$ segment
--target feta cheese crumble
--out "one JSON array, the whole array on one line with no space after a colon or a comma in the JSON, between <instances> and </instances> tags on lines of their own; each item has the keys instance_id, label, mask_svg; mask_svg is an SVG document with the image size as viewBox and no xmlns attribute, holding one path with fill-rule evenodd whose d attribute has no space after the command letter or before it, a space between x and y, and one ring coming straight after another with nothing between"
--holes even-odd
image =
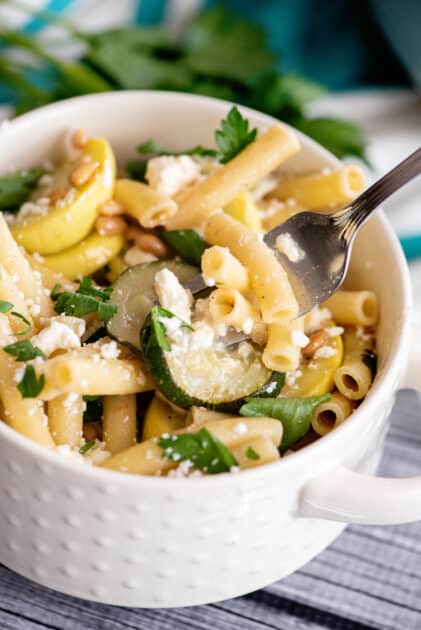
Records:
<instances>
[{"instance_id":1,"label":"feta cheese crumble","mask_svg":"<svg viewBox=\"0 0 421 630\"><path fill-rule=\"evenodd\" d=\"M84 321L78 318L72 317L63 317L61 318L53 318L47 327L43 329L37 334L33 336L31 340L34 346L38 347L47 357L54 353L57 350L68 350L78 348L81 346L80 336L84 333L85 327Z\"/></svg>"},{"instance_id":2,"label":"feta cheese crumble","mask_svg":"<svg viewBox=\"0 0 421 630\"><path fill-rule=\"evenodd\" d=\"M296 242L289 233L285 233L279 235L276 240L276 247L280 253L284 254L291 262L295 263L303 260L305 256L305 252L300 248Z\"/></svg>"},{"instance_id":3,"label":"feta cheese crumble","mask_svg":"<svg viewBox=\"0 0 421 630\"><path fill-rule=\"evenodd\" d=\"M186 290L182 286L173 272L168 269L162 269L155 275L154 284L154 288L162 307L170 311L185 322L191 324L191 294Z\"/></svg>"},{"instance_id":4,"label":"feta cheese crumble","mask_svg":"<svg viewBox=\"0 0 421 630\"><path fill-rule=\"evenodd\" d=\"M146 174L146 178L150 186L159 192L169 197L173 196L179 192L189 184L199 178L200 174L200 165L190 157L186 155L178 156L162 156L150 159L147 164Z\"/></svg>"},{"instance_id":5,"label":"feta cheese crumble","mask_svg":"<svg viewBox=\"0 0 421 630\"><path fill-rule=\"evenodd\" d=\"M337 351L333 348L329 346L322 346L321 348L317 349L313 356L314 359L327 358L329 358L335 355Z\"/></svg>"},{"instance_id":6,"label":"feta cheese crumble","mask_svg":"<svg viewBox=\"0 0 421 630\"><path fill-rule=\"evenodd\" d=\"M300 348L303 348L308 345L309 341L310 341L309 337L302 332L301 331L293 330L291 333L291 340L293 344L294 345Z\"/></svg>"},{"instance_id":7,"label":"feta cheese crumble","mask_svg":"<svg viewBox=\"0 0 421 630\"><path fill-rule=\"evenodd\" d=\"M108 359L117 359L120 353L120 349L119 349L116 341L115 340L111 340L111 341L102 345L100 351L103 358Z\"/></svg>"}]
</instances>

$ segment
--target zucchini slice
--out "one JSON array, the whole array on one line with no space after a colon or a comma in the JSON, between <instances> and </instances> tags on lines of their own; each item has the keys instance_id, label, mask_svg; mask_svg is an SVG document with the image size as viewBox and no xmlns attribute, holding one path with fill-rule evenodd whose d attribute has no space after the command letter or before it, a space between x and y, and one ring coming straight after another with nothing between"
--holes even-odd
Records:
<instances>
[{"instance_id":1,"label":"zucchini slice","mask_svg":"<svg viewBox=\"0 0 421 630\"><path fill-rule=\"evenodd\" d=\"M148 317L141 331L141 344L146 365L157 387L170 402L182 408L189 408L193 406L202 406L210 409L236 414L244 402L244 399L251 396L262 397L273 397L279 394L284 382L284 374L268 370L262 362L260 353L250 346L250 352L242 353L239 348L229 350L220 344L213 344L194 352L186 345L172 346L168 352L161 347L151 316ZM185 328L184 335L195 334Z\"/></svg>"},{"instance_id":2,"label":"zucchini slice","mask_svg":"<svg viewBox=\"0 0 421 630\"><path fill-rule=\"evenodd\" d=\"M156 273L165 268L171 270L182 283L197 275L198 269L183 262L172 260L161 260L148 263L144 263L131 267L123 272L116 281L110 299L110 303L117 305L117 312L107 325L108 333L120 342L140 350L139 333L156 297L153 287Z\"/></svg>"}]
</instances>

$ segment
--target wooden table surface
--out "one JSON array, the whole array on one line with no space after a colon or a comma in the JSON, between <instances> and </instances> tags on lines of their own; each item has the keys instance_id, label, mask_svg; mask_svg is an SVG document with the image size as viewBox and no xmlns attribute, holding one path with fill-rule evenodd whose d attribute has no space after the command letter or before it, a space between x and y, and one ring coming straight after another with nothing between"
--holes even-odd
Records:
<instances>
[{"instance_id":1,"label":"wooden table surface","mask_svg":"<svg viewBox=\"0 0 421 630\"><path fill-rule=\"evenodd\" d=\"M62 595L22 578L4 567L0 567L0 630L188 630L263 630L268 629L291 630L387 630L421 630L421 523L390 527L349 526L333 545L295 574L264 589L240 598L206 606L179 609L157 610L123 608L101 605ZM421 472L421 400L415 392L405 391L398 394L380 473L396 476L414 475Z\"/></svg>"}]
</instances>

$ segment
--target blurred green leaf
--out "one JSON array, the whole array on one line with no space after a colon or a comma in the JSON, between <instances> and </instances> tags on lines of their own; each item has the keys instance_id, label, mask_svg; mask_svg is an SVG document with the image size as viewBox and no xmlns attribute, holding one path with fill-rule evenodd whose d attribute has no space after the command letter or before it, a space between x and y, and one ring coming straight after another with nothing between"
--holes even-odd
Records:
<instances>
[{"instance_id":1,"label":"blurred green leaf","mask_svg":"<svg viewBox=\"0 0 421 630\"><path fill-rule=\"evenodd\" d=\"M292 120L292 124L301 131L314 139L340 158L355 156L366 162L365 151L365 145L361 130L359 126L349 121L324 117L309 119L302 117Z\"/></svg>"},{"instance_id":2,"label":"blurred green leaf","mask_svg":"<svg viewBox=\"0 0 421 630\"><path fill-rule=\"evenodd\" d=\"M187 53L186 62L189 68L202 75L210 77L223 77L242 82L247 82L260 75L272 69L274 65L274 56L267 47L265 32L262 28L247 21L223 7L216 7L207 11L202 12L194 21L186 33L185 44Z\"/></svg>"}]
</instances>

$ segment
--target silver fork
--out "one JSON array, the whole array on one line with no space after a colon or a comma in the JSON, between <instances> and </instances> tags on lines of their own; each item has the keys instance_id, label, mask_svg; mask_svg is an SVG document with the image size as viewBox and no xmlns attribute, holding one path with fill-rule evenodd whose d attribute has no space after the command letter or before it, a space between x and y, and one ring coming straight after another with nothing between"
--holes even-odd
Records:
<instances>
[{"instance_id":1,"label":"silver fork","mask_svg":"<svg viewBox=\"0 0 421 630\"><path fill-rule=\"evenodd\" d=\"M304 314L327 299L340 287L345 277L349 264L352 247L357 232L381 203L415 177L421 173L421 147L377 181L346 207L332 214L322 214L314 212L301 212L295 215L266 234L264 240L276 253L287 272L298 302L300 315ZM293 242L302 252L302 256L297 260L292 260L278 250L276 243L280 235L288 235L288 240ZM183 285L195 295L209 288L199 274ZM246 339L246 335L239 335L235 342Z\"/></svg>"}]
</instances>

